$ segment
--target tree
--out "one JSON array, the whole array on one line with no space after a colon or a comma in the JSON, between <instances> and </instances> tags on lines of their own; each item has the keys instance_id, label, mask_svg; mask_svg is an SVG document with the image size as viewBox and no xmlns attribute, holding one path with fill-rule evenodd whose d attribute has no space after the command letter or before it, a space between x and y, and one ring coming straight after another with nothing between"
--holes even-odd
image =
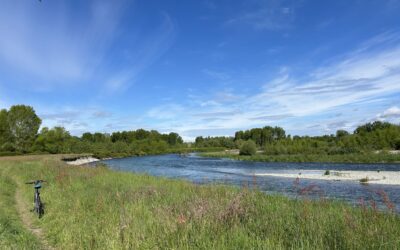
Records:
<instances>
[{"instance_id":1,"label":"tree","mask_svg":"<svg viewBox=\"0 0 400 250\"><path fill-rule=\"evenodd\" d=\"M240 149L240 155L255 155L256 153L256 145L254 141L250 140L249 140L245 142L244 142Z\"/></svg>"},{"instance_id":2,"label":"tree","mask_svg":"<svg viewBox=\"0 0 400 250\"><path fill-rule=\"evenodd\" d=\"M168 141L167 141L169 145L173 146L177 144L182 144L183 142L182 138L176 133L172 132L168 134Z\"/></svg>"},{"instance_id":3,"label":"tree","mask_svg":"<svg viewBox=\"0 0 400 250\"><path fill-rule=\"evenodd\" d=\"M0 111L0 150L4 148L5 144L8 142L9 138L9 128L7 118L8 113L7 110L3 109L1 110Z\"/></svg>"},{"instance_id":4,"label":"tree","mask_svg":"<svg viewBox=\"0 0 400 250\"><path fill-rule=\"evenodd\" d=\"M55 154L56 153L70 153L64 151L66 145L67 140L71 137L68 131L67 131L62 127L55 127L52 129L48 129L47 127L43 127L45 128L42 128L40 133L36 139L34 149L41 152L47 152Z\"/></svg>"},{"instance_id":5,"label":"tree","mask_svg":"<svg viewBox=\"0 0 400 250\"><path fill-rule=\"evenodd\" d=\"M82 134L81 138L83 141L94 142L94 137L90 132L86 132Z\"/></svg>"},{"instance_id":6,"label":"tree","mask_svg":"<svg viewBox=\"0 0 400 250\"><path fill-rule=\"evenodd\" d=\"M41 123L41 119L37 116L33 108L29 106L21 105L16 105L11 107L7 115L7 121L10 134L10 138L11 142L17 151L22 152L28 152L34 141Z\"/></svg>"},{"instance_id":7,"label":"tree","mask_svg":"<svg viewBox=\"0 0 400 250\"><path fill-rule=\"evenodd\" d=\"M348 134L350 133L345 130L337 130L336 135L337 138L341 138L345 136L350 135Z\"/></svg>"},{"instance_id":8,"label":"tree","mask_svg":"<svg viewBox=\"0 0 400 250\"><path fill-rule=\"evenodd\" d=\"M394 149L396 150L400 150L400 137L398 138L394 141Z\"/></svg>"}]
</instances>

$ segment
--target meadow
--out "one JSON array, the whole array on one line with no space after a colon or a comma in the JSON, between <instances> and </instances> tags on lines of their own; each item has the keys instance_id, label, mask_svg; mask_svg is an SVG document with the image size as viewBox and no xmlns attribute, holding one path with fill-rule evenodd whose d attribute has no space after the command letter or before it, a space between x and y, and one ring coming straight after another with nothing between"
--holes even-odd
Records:
<instances>
[{"instance_id":1,"label":"meadow","mask_svg":"<svg viewBox=\"0 0 400 250\"><path fill-rule=\"evenodd\" d=\"M5 249L38 249L42 248L71 249L396 249L400 248L400 216L390 209L389 200L387 211L381 211L367 204L357 208L341 202L326 200L291 199L276 195L267 195L257 190L257 183L249 183L240 188L218 185L198 185L184 181L113 171L104 166L91 167L69 166L60 160L62 156L58 155L46 156L0 157L0 248ZM30 210L32 205L33 187L22 183L33 179L44 179L49 182L43 185L41 196L45 204L45 215L40 219L36 218L32 212L29 215L33 225L41 230L40 238L21 218L21 209ZM18 192L26 204L26 208L18 208L15 199Z\"/></svg>"}]
</instances>

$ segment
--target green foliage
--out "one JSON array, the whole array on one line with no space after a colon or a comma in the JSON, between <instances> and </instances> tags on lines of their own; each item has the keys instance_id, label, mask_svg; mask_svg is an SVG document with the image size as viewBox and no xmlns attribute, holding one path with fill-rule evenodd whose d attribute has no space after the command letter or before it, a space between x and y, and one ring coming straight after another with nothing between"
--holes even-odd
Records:
<instances>
[{"instance_id":1,"label":"green foliage","mask_svg":"<svg viewBox=\"0 0 400 250\"><path fill-rule=\"evenodd\" d=\"M226 137L222 136L218 137L204 137L200 136L195 138L195 146L200 148L203 147L216 147L231 148L229 149L235 148L235 144L234 139L233 137Z\"/></svg>"},{"instance_id":2,"label":"green foliage","mask_svg":"<svg viewBox=\"0 0 400 250\"><path fill-rule=\"evenodd\" d=\"M0 151L8 151L12 149L13 148L9 146L11 145L6 145L6 143L8 143L10 138L9 129L7 119L8 112L4 109L0 110Z\"/></svg>"},{"instance_id":3,"label":"green foliage","mask_svg":"<svg viewBox=\"0 0 400 250\"><path fill-rule=\"evenodd\" d=\"M177 144L182 144L183 142L182 138L176 133L171 132L170 134L169 132L167 139L167 143L172 146L179 145Z\"/></svg>"},{"instance_id":4,"label":"green foliage","mask_svg":"<svg viewBox=\"0 0 400 250\"><path fill-rule=\"evenodd\" d=\"M386 213L367 208L357 208L340 202L327 200L315 201L290 199L282 196L270 195L254 190L212 185L197 185L182 181L113 171L105 168L88 168L65 166L49 157L37 158L18 157L15 161L1 162L0 169L5 167L10 169L6 176L12 175L20 181L35 179L38 173L49 182L44 185L41 193L42 199L46 204L46 214L41 220L34 218L45 234L44 237L57 249L244 249L399 249L400 217L395 213ZM14 249L38 249L33 246L26 245L9 234ZM32 187L25 185L22 190L26 201L32 202ZM0 213L0 217L7 218L10 213ZM16 217L13 223L19 223Z\"/></svg>"},{"instance_id":5,"label":"green foliage","mask_svg":"<svg viewBox=\"0 0 400 250\"><path fill-rule=\"evenodd\" d=\"M393 144L393 148L396 150L400 150L400 137L398 137L398 138L394 140Z\"/></svg>"},{"instance_id":6,"label":"green foliage","mask_svg":"<svg viewBox=\"0 0 400 250\"><path fill-rule=\"evenodd\" d=\"M162 134L157 131L140 129L133 131L121 131L110 134L104 133L94 133L86 132L80 137L71 136L63 127L44 128L37 134L41 121L36 115L32 107L21 105L11 107L9 111L5 110L0 110L0 154L15 154L35 152L60 153L91 153L98 157L120 157L138 155L156 154L176 152L209 151L214 148L231 149L241 149L247 140L255 142L257 148L263 149L265 155L270 159L298 159L299 155L303 155L301 160L313 159L314 155L320 155L319 159L338 159L342 156L349 155L346 159L359 159L351 155L363 155L372 154L376 151L400 149L400 126L384 122L378 122L368 123L358 127L353 134L343 130L338 130L335 135L313 136L288 136L283 128L269 126L236 132L234 137L219 136L215 137L204 137L200 136L196 138L194 145L184 143L181 137L176 133Z\"/></svg>"},{"instance_id":7,"label":"green foliage","mask_svg":"<svg viewBox=\"0 0 400 250\"><path fill-rule=\"evenodd\" d=\"M398 161L395 156L386 155L382 156L376 153L382 150L400 149L400 126L394 124L378 122L368 123L357 128L353 134L343 130L338 130L335 135L313 136L285 136L285 131L278 127L265 127L262 129L257 128L249 130L236 132L234 140L235 148L240 149L246 139L251 139L255 141L257 146L264 149L264 156L255 156L251 159L256 159L272 161L328 161L349 162L350 158L356 162L375 162ZM196 142L201 141L200 145L207 146L207 142L211 142L215 140L222 141L227 137L211 137L207 138L197 137Z\"/></svg>"},{"instance_id":8,"label":"green foliage","mask_svg":"<svg viewBox=\"0 0 400 250\"><path fill-rule=\"evenodd\" d=\"M253 161L264 162L319 162L342 163L400 163L400 154L376 153L356 153L339 155L317 154L284 154L274 155L258 154L251 156L228 154L224 152L209 152L205 153L201 153L201 156L207 157L228 158L239 160Z\"/></svg>"},{"instance_id":9,"label":"green foliage","mask_svg":"<svg viewBox=\"0 0 400 250\"><path fill-rule=\"evenodd\" d=\"M40 118L37 117L32 107L21 105L11 106L10 111L4 110L0 110L0 155L14 155L22 153L43 153L45 152L54 154L61 153L91 153L98 157L120 157L137 155L156 154L172 152L180 152L188 149L186 144L184 144L182 138L176 133L162 134L155 130L147 131L143 129L139 129L135 131L123 131L110 134L104 133L93 133L87 132L82 134L81 138L72 136L62 127L47 128L47 127L42 128L39 134L37 133L41 122Z\"/></svg>"},{"instance_id":10,"label":"green foliage","mask_svg":"<svg viewBox=\"0 0 400 250\"><path fill-rule=\"evenodd\" d=\"M349 132L348 132L344 130L337 130L336 135L337 138L341 138L345 136L349 135Z\"/></svg>"},{"instance_id":11,"label":"green foliage","mask_svg":"<svg viewBox=\"0 0 400 250\"><path fill-rule=\"evenodd\" d=\"M234 140L253 140L258 146L262 147L274 141L279 140L286 138L286 134L284 129L280 127L273 127L267 126L263 128L254 128L249 130L243 131L236 131Z\"/></svg>"},{"instance_id":12,"label":"green foliage","mask_svg":"<svg viewBox=\"0 0 400 250\"><path fill-rule=\"evenodd\" d=\"M247 140L249 141L244 142L240 149L240 155L255 155L257 150L255 142L251 140Z\"/></svg>"},{"instance_id":13,"label":"green foliage","mask_svg":"<svg viewBox=\"0 0 400 250\"><path fill-rule=\"evenodd\" d=\"M36 114L32 107L23 105L16 105L11 107L7 114L7 120L8 132L10 140L16 151L23 152L29 152L30 148L34 142L36 135L41 123L41 120Z\"/></svg>"},{"instance_id":14,"label":"green foliage","mask_svg":"<svg viewBox=\"0 0 400 250\"><path fill-rule=\"evenodd\" d=\"M389 128L393 126L393 125L387 122L375 121L375 122L366 124L358 127L354 132L356 134L363 134L373 132L377 130L380 130Z\"/></svg>"},{"instance_id":15,"label":"green foliage","mask_svg":"<svg viewBox=\"0 0 400 250\"><path fill-rule=\"evenodd\" d=\"M71 137L68 131L67 131L62 127L54 127L53 129L49 129L45 126L41 131L37 138L33 147L34 152L35 151L41 152L58 153L65 152L66 150L64 148L66 143Z\"/></svg>"}]
</instances>

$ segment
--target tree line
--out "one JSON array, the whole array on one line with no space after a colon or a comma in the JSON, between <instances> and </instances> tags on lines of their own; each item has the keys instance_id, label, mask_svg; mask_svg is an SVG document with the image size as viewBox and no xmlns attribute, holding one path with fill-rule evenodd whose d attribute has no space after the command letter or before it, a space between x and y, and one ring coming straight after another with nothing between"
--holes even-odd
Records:
<instances>
[{"instance_id":1,"label":"tree line","mask_svg":"<svg viewBox=\"0 0 400 250\"><path fill-rule=\"evenodd\" d=\"M261 150L264 154L271 155L319 154L332 155L348 154L382 150L400 150L400 125L377 121L358 126L352 133L344 130L338 130L335 134L319 136L288 136L283 128L267 126L260 128L238 131L232 136L204 137L200 136L195 139L194 145L184 143L180 135L175 133L162 134L155 130L138 129L133 131L124 131L109 133L83 133L81 137L71 135L65 128L61 127L48 128L44 127L39 131L42 122L32 107L23 105L16 105L7 110L0 110L0 155L6 155L32 153L91 153L99 157L140 155L176 152L198 151L229 149L242 149L249 154L254 154L256 150Z\"/></svg>"},{"instance_id":2,"label":"tree line","mask_svg":"<svg viewBox=\"0 0 400 250\"><path fill-rule=\"evenodd\" d=\"M148 131L143 129L139 129L134 131L125 131L110 133L83 133L81 137L73 136L63 127L58 127L50 128L44 127L39 131L40 126L42 121L36 114L32 107L23 105L16 105L7 110L4 109L0 111L0 154L5 155L33 153L92 153L99 157L156 154L169 152L173 152L184 146L182 138L176 133L163 134L154 130Z\"/></svg>"},{"instance_id":3,"label":"tree line","mask_svg":"<svg viewBox=\"0 0 400 250\"><path fill-rule=\"evenodd\" d=\"M268 126L261 128L255 128L243 131L237 131L234 137L197 137L195 141L196 147L223 147L233 149L240 149L246 143L246 151L253 146L248 143L249 141L254 142L255 147L269 155L296 154L326 154L331 155L357 153L380 150L400 150L400 126L386 122L376 121L362 125L356 128L352 134L344 130L338 130L335 134L319 136L295 136L287 135L284 129L280 127L272 127Z\"/></svg>"}]
</instances>

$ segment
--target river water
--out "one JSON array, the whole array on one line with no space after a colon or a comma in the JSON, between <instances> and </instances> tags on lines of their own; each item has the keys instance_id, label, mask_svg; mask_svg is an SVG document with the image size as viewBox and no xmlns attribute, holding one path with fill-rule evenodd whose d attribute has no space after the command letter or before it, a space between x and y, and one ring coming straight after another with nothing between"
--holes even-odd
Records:
<instances>
[{"instance_id":1,"label":"river water","mask_svg":"<svg viewBox=\"0 0 400 250\"><path fill-rule=\"evenodd\" d=\"M280 194L295 198L309 198L313 199L324 198L344 200L352 204L357 205L362 203L370 205L373 200L381 209L386 207L383 201L383 192L388 196L391 202L395 205L397 212L400 212L400 185L360 184L359 182L351 181L311 180L304 179L298 180L292 178L287 178L267 176L256 176L256 174L265 173L298 173L305 170L309 171L334 170L361 170L400 171L400 164L343 164L321 163L280 163L250 162L227 159L199 157L195 154L191 154L187 156L182 156L174 154L165 155L134 157L106 160L103 162L113 169L121 171L127 171L171 178L183 179L202 184L207 183L219 183L238 186L255 187L267 193Z\"/></svg>"}]
</instances>

